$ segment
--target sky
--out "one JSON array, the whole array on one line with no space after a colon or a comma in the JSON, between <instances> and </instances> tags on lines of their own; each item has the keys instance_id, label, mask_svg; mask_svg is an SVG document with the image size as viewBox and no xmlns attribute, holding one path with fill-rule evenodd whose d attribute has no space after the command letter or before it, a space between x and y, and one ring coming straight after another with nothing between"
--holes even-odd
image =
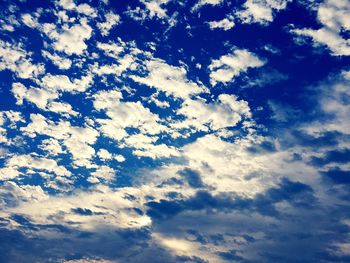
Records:
<instances>
[{"instance_id":1,"label":"sky","mask_svg":"<svg viewBox=\"0 0 350 263\"><path fill-rule=\"evenodd\" d=\"M1 0L0 5L0 263L60 262L65 263L167 263L284 262L288 263L325 262L350 262L350 0L85 0Z\"/></svg>"}]
</instances>

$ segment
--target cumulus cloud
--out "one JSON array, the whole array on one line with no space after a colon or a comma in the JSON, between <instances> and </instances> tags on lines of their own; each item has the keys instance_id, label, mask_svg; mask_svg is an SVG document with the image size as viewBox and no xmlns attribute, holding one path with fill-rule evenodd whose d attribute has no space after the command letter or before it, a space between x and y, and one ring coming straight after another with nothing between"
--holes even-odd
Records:
<instances>
[{"instance_id":1,"label":"cumulus cloud","mask_svg":"<svg viewBox=\"0 0 350 263\"><path fill-rule=\"evenodd\" d=\"M187 74L186 70L182 67L178 67L170 65L161 60L154 59L146 62L146 67L149 73L146 77L135 76L131 76L132 79L137 82L143 84L156 88L157 90L165 92L168 95L173 95L174 97L185 98L198 93L206 92L205 88L192 81L188 80L186 76Z\"/></svg>"},{"instance_id":2,"label":"cumulus cloud","mask_svg":"<svg viewBox=\"0 0 350 263\"><path fill-rule=\"evenodd\" d=\"M148 136L141 134L133 135L127 137L124 141L123 146L127 146L136 149L132 151L135 156L144 157L148 157L154 159L164 158L174 156L179 156L179 152L176 148L172 146L168 146L163 143L159 144L156 143L157 137Z\"/></svg>"},{"instance_id":3,"label":"cumulus cloud","mask_svg":"<svg viewBox=\"0 0 350 263\"><path fill-rule=\"evenodd\" d=\"M206 103L200 100L187 100L183 103L181 107L177 112L177 114L187 116L185 120L178 123L175 123L171 126L178 128L193 127L197 130L208 131L208 128L213 130L217 130L222 129L227 127L236 126L238 122L239 122L246 118L249 119L251 116L250 109L246 101L239 100L234 96L229 95L225 94L220 94L216 102L210 103Z\"/></svg>"},{"instance_id":4,"label":"cumulus cloud","mask_svg":"<svg viewBox=\"0 0 350 263\"><path fill-rule=\"evenodd\" d=\"M61 121L55 123L55 122L45 118L43 115L37 114L31 114L30 116L31 122L27 126L20 128L24 133L31 137L35 137L38 135L45 135L53 138L57 140L63 140L63 144L72 155L74 160L74 164L78 166L85 166L89 167L92 166L89 161L95 153L94 148L90 146L96 142L98 134L100 133L88 125L84 126L72 126L70 122L61 120Z\"/></svg>"},{"instance_id":5,"label":"cumulus cloud","mask_svg":"<svg viewBox=\"0 0 350 263\"><path fill-rule=\"evenodd\" d=\"M26 79L31 78L37 77L45 72L45 66L42 64L33 64L30 57L31 53L28 52L19 45L14 45L8 42L0 40L0 71L7 70L11 70L20 78Z\"/></svg>"},{"instance_id":6,"label":"cumulus cloud","mask_svg":"<svg viewBox=\"0 0 350 263\"><path fill-rule=\"evenodd\" d=\"M200 0L192 7L192 11L195 11L206 5L216 6L221 4L225 1L221 0Z\"/></svg>"},{"instance_id":7,"label":"cumulus cloud","mask_svg":"<svg viewBox=\"0 0 350 263\"><path fill-rule=\"evenodd\" d=\"M56 161L52 159L37 157L29 155L15 155L6 161L5 166L0 169L0 176L1 174L0 180L6 180L13 179L20 176L27 176L31 174L34 174L36 170L47 172L44 176L49 176L49 173L51 173L58 177L67 177L71 176L71 172L67 170L64 166L58 165ZM25 169L26 173L22 171L21 173L20 169Z\"/></svg>"},{"instance_id":8,"label":"cumulus cloud","mask_svg":"<svg viewBox=\"0 0 350 263\"><path fill-rule=\"evenodd\" d=\"M255 68L263 66L266 63L254 54L246 50L236 49L238 50L234 50L232 54L224 55L218 59L214 59L209 66L210 74L210 80L212 85L216 85L219 82L226 83L232 81L236 77L245 72L250 68Z\"/></svg>"},{"instance_id":9,"label":"cumulus cloud","mask_svg":"<svg viewBox=\"0 0 350 263\"><path fill-rule=\"evenodd\" d=\"M71 26L64 24L61 28L57 28L55 24L51 24L47 23L43 25L43 32L51 39L52 43L52 47L57 51L63 52L67 54L67 55L71 55L75 54L77 55L81 55L87 47L85 41L91 37L92 32L92 28L88 24L87 19L81 19L79 24L75 24Z\"/></svg>"},{"instance_id":10,"label":"cumulus cloud","mask_svg":"<svg viewBox=\"0 0 350 263\"><path fill-rule=\"evenodd\" d=\"M219 21L214 21L208 22L209 27L213 30L214 29L218 29L216 28L222 29L226 31L234 27L235 23L231 20L227 18L225 18Z\"/></svg>"},{"instance_id":11,"label":"cumulus cloud","mask_svg":"<svg viewBox=\"0 0 350 263\"><path fill-rule=\"evenodd\" d=\"M119 15L112 12L109 12L105 14L105 21L103 22L98 23L97 26L100 29L102 36L107 36L112 28L120 23L120 17Z\"/></svg>"},{"instance_id":12,"label":"cumulus cloud","mask_svg":"<svg viewBox=\"0 0 350 263\"><path fill-rule=\"evenodd\" d=\"M58 6L66 10L70 10L71 11L73 10L80 14L81 14L95 18L97 15L96 11L90 5L86 3L84 3L77 5L75 4L74 0L60 0L58 1L57 2Z\"/></svg>"},{"instance_id":13,"label":"cumulus cloud","mask_svg":"<svg viewBox=\"0 0 350 263\"><path fill-rule=\"evenodd\" d=\"M247 0L243 5L243 9L235 13L238 18L244 23L258 23L263 25L267 25L267 24L272 22L274 17L274 13L286 8L289 1L291 0L257 0Z\"/></svg>"},{"instance_id":14,"label":"cumulus cloud","mask_svg":"<svg viewBox=\"0 0 350 263\"><path fill-rule=\"evenodd\" d=\"M51 62L59 68L59 69L66 70L70 68L72 64L72 61L68 58L66 58L62 56L56 54L52 54L45 50L43 50L42 53L44 57L46 57L51 60Z\"/></svg>"},{"instance_id":15,"label":"cumulus cloud","mask_svg":"<svg viewBox=\"0 0 350 263\"><path fill-rule=\"evenodd\" d=\"M323 27L316 29L307 28L301 29L292 29L291 32L298 35L311 38L315 44L325 45L330 50L333 55L340 56L346 56L350 55L350 44L348 39L342 35L342 31L348 31L350 28L350 20L348 14L350 10L350 5L348 1L344 0L339 1L333 0L329 0L319 5L317 12L317 18Z\"/></svg>"},{"instance_id":16,"label":"cumulus cloud","mask_svg":"<svg viewBox=\"0 0 350 263\"><path fill-rule=\"evenodd\" d=\"M56 75L46 74L41 80L41 81L40 85L44 88L48 89L52 91L76 92L82 92L88 89L92 83L92 75L89 75L83 76L79 79L74 79L72 82L67 75Z\"/></svg>"},{"instance_id":17,"label":"cumulus cloud","mask_svg":"<svg viewBox=\"0 0 350 263\"><path fill-rule=\"evenodd\" d=\"M346 261L349 247L347 228L350 217L347 203L349 176L349 71L316 85L289 90L289 86L316 80L327 67L308 78L293 69L306 61L300 56L292 62L284 57L285 53L296 55L292 42L287 49L272 37L257 40L261 47L251 48L264 55L265 59L245 49L237 49L225 55L221 52L231 44L245 45L245 38L237 41L221 30L245 29L253 46L255 35L250 33L250 23L259 23L268 31L276 13L287 8L288 0L243 1L243 7L219 0L200 0L190 4L197 13L188 13L187 1L145 0L124 7L119 3L105 13L108 0L98 4L98 8L80 1L60 0L48 8L42 7L29 14L19 3L10 4L11 18L0 46L0 69L13 71L10 77L3 71L1 87L0 139L0 262L33 262L116 262L183 262L257 262L274 261L297 262L303 253L304 259ZM332 44L339 37L345 39L348 22L344 1L328 1L315 5L324 35ZM213 8L233 10L220 21L209 12ZM239 76L239 90L216 84L233 82ZM277 69L266 68L246 74L250 69L264 67L268 58ZM296 29L295 34L317 34L314 29ZM337 67L343 65L343 58L328 61ZM273 85L290 73L285 85ZM174 24L175 19L180 26L168 32L168 24ZM121 24L119 10L126 10ZM337 53L345 52L339 41ZM211 84L210 90L202 84L209 80ZM325 58L318 53L316 62ZM256 90L241 87L259 86ZM120 30L111 30L120 23ZM136 31L125 33L130 27ZM16 14L18 23L12 23ZM208 23L208 15L214 20ZM208 69L199 65L209 65Z\"/></svg>"},{"instance_id":18,"label":"cumulus cloud","mask_svg":"<svg viewBox=\"0 0 350 263\"><path fill-rule=\"evenodd\" d=\"M166 10L163 6L167 4L170 1L168 0L141 0L141 1L145 6L149 13L149 17L152 18L154 17L163 18L167 17Z\"/></svg>"},{"instance_id":19,"label":"cumulus cloud","mask_svg":"<svg viewBox=\"0 0 350 263\"><path fill-rule=\"evenodd\" d=\"M153 113L139 101L135 102L123 102L119 100L122 96L120 92L116 90L112 90L110 91L102 91L94 95L95 99L94 106L97 110L103 110L109 118L107 119L99 119L95 120L100 124L100 131L107 136L114 139L119 140L123 138L127 135L125 128L130 127L137 128L145 133L156 134L166 129L163 125L159 123L160 120L158 115Z\"/></svg>"},{"instance_id":20,"label":"cumulus cloud","mask_svg":"<svg viewBox=\"0 0 350 263\"><path fill-rule=\"evenodd\" d=\"M56 101L61 95L62 91L71 92L81 92L85 90L89 87L92 80L92 76L86 76L79 79L75 79L72 83L67 76L63 75L55 75L48 74L42 78L40 83L41 88L33 87L26 88L22 83L17 82L12 84L12 91L17 101L17 105L23 105L23 101L26 100L39 108L43 110L50 111L58 113L66 113L74 116L78 114L77 112L73 110L72 106L66 102Z\"/></svg>"}]
</instances>

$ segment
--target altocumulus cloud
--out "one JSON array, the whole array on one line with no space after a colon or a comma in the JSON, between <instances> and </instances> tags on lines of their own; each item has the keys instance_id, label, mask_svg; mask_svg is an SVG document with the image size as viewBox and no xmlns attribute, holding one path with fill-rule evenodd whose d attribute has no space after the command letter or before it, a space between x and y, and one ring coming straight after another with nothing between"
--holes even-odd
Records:
<instances>
[{"instance_id":1,"label":"altocumulus cloud","mask_svg":"<svg viewBox=\"0 0 350 263\"><path fill-rule=\"evenodd\" d=\"M5 0L0 5L0 262L71 262L117 263L132 262L350 262L350 204L348 199L350 179L350 121L349 16L350 2L346 0L305 1L299 0L194 0L85 1L71 0L25 1Z\"/></svg>"}]
</instances>

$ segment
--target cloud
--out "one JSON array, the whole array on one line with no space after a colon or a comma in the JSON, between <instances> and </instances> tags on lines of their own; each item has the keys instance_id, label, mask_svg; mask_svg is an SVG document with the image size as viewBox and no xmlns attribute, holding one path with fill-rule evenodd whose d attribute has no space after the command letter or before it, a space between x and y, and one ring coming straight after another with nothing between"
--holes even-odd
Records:
<instances>
[{"instance_id":1,"label":"cloud","mask_svg":"<svg viewBox=\"0 0 350 263\"><path fill-rule=\"evenodd\" d=\"M214 29L218 29L216 28L222 29L226 31L234 27L235 23L231 20L227 18L225 18L219 21L214 21L208 22L209 27L213 30Z\"/></svg>"},{"instance_id":2,"label":"cloud","mask_svg":"<svg viewBox=\"0 0 350 263\"><path fill-rule=\"evenodd\" d=\"M59 98L59 94L54 92L47 89L37 88L33 87L27 88L21 83L13 83L12 91L17 101L17 105L23 105L23 100L26 100L41 109L53 112L59 113L66 113L74 116L78 114L77 112L73 110L71 105L69 103L53 101Z\"/></svg>"},{"instance_id":3,"label":"cloud","mask_svg":"<svg viewBox=\"0 0 350 263\"><path fill-rule=\"evenodd\" d=\"M72 61L68 58L66 58L62 56L56 54L52 54L45 50L43 50L42 53L43 56L46 57L51 60L51 62L59 68L59 69L66 70L70 68L72 64Z\"/></svg>"},{"instance_id":4,"label":"cloud","mask_svg":"<svg viewBox=\"0 0 350 263\"><path fill-rule=\"evenodd\" d=\"M347 40L343 39L338 33L328 29L329 28L322 28L317 30L309 29L297 29L291 30L291 32L301 36L310 37L317 43L324 45L325 45L331 50L333 55L340 56L349 56L350 54L350 46Z\"/></svg>"},{"instance_id":5,"label":"cloud","mask_svg":"<svg viewBox=\"0 0 350 263\"><path fill-rule=\"evenodd\" d=\"M319 53L314 57L302 52L311 62L326 61L328 66L312 74L299 74L299 61L290 62L287 57L300 51L292 44L283 46L276 42L274 36L256 36L262 48L254 49L255 42L232 38L221 30L211 31L208 27L228 30L235 26L231 33L247 30L249 40L254 40L256 26L246 24L259 23L268 31L276 13L287 8L288 1L242 1L243 7L222 1L141 1L125 6L119 3L108 9L106 0L96 6L65 0L29 13L22 3L10 4L10 19L0 18L4 31L0 65L14 73L3 72L1 95L3 109L0 113L0 262L156 262L297 262L302 254L304 260L325 261L347 261L349 242L348 228L350 216L347 202L350 166L349 159L349 71L315 84L316 79L345 65L344 58L328 58ZM322 26L344 38L348 19L331 0L314 7L320 9L318 19ZM222 20L210 11L212 5L223 12L229 10ZM231 43L243 46L226 54L221 51ZM268 61L275 70L267 67L245 75L250 69L263 67ZM219 83L227 84L232 81L242 89L235 90ZM176 20L179 26L168 32L168 24ZM201 83L209 80L212 85L209 90ZM279 71L289 75L288 81L274 85L287 77ZM248 48L259 51L259 56L243 48ZM141 17L129 17L134 10ZM3 21L10 21L7 30ZM271 52L270 43L277 46ZM311 83L309 87L302 87L303 83ZM256 89L243 89L252 86L260 87ZM210 65L208 69L196 65ZM118 24L118 30L111 30Z\"/></svg>"},{"instance_id":6,"label":"cloud","mask_svg":"<svg viewBox=\"0 0 350 263\"><path fill-rule=\"evenodd\" d=\"M74 93L75 92L82 92L88 89L92 83L92 76L90 75L83 76L79 79L74 79L72 82L67 75L56 75L46 74L41 80L41 86L52 91L57 91L70 92Z\"/></svg>"},{"instance_id":7,"label":"cloud","mask_svg":"<svg viewBox=\"0 0 350 263\"><path fill-rule=\"evenodd\" d=\"M92 183L99 183L100 181L101 180L109 182L110 181L114 179L116 172L115 170L107 166L101 166L97 168L96 171L92 172L90 177L86 180Z\"/></svg>"},{"instance_id":8,"label":"cloud","mask_svg":"<svg viewBox=\"0 0 350 263\"><path fill-rule=\"evenodd\" d=\"M251 116L250 110L246 101L238 100L236 96L225 94L220 94L215 102L211 103L206 103L201 100L185 100L176 113L187 117L182 121L173 123L171 127L180 128L194 127L198 131L208 131L208 128L212 130L218 130L223 128L236 126L241 121L245 118L249 119Z\"/></svg>"},{"instance_id":9,"label":"cloud","mask_svg":"<svg viewBox=\"0 0 350 263\"><path fill-rule=\"evenodd\" d=\"M47 193L44 192L40 186L36 186L24 185L20 186L13 182L4 182L0 189L0 196L2 197L2 201L0 204L0 206L2 209L11 207L15 207L24 202L36 202L42 200L46 200L48 197Z\"/></svg>"},{"instance_id":10,"label":"cloud","mask_svg":"<svg viewBox=\"0 0 350 263\"><path fill-rule=\"evenodd\" d=\"M14 213L21 214L30 218L31 224L55 224L57 221L62 226L79 230L92 231L96 232L104 227L108 229L137 228L141 228L150 224L151 221L147 215L141 215L130 209L136 205L133 202L125 198L126 192L124 190L118 191L113 191L106 187L99 186L93 190L86 192L77 193L71 196L61 196L36 199L23 202L19 205L1 213L8 216ZM71 211L78 208L92 211L90 215L78 213L71 213ZM135 191L130 189L131 193Z\"/></svg>"},{"instance_id":11,"label":"cloud","mask_svg":"<svg viewBox=\"0 0 350 263\"><path fill-rule=\"evenodd\" d=\"M246 72L250 68L254 68L264 66L265 62L252 53L246 50L236 49L238 50L234 50L232 54L223 55L218 59L213 60L209 66L210 74L210 81L212 85L216 85L219 82L226 83L231 81L242 73Z\"/></svg>"},{"instance_id":12,"label":"cloud","mask_svg":"<svg viewBox=\"0 0 350 263\"><path fill-rule=\"evenodd\" d=\"M254 23L258 23L263 25L267 25L273 21L274 12L282 10L286 8L289 1L291 0L247 0L243 5L243 9L239 11L235 12L235 14L243 23L247 23L249 24Z\"/></svg>"},{"instance_id":13,"label":"cloud","mask_svg":"<svg viewBox=\"0 0 350 263\"><path fill-rule=\"evenodd\" d=\"M192 7L192 11L196 11L203 7L203 6L207 5L216 6L221 4L225 1L221 0L198 0L198 2Z\"/></svg>"},{"instance_id":14,"label":"cloud","mask_svg":"<svg viewBox=\"0 0 350 263\"><path fill-rule=\"evenodd\" d=\"M7 134L8 130L13 129L18 129L18 123L25 123L25 120L20 112L12 111L0 111L0 143L11 144L11 139L7 139ZM1 152L4 153L4 151L2 148Z\"/></svg>"},{"instance_id":15,"label":"cloud","mask_svg":"<svg viewBox=\"0 0 350 263\"><path fill-rule=\"evenodd\" d=\"M69 177L72 175L70 171L67 170L64 166L58 165L56 161L52 159L45 158L28 155L14 155L6 161L4 168L0 168L0 176L1 174L0 180L7 180L26 175L35 174L35 171L40 170L45 172L50 173L58 177ZM26 172L24 174L23 170L24 168Z\"/></svg>"},{"instance_id":16,"label":"cloud","mask_svg":"<svg viewBox=\"0 0 350 263\"><path fill-rule=\"evenodd\" d=\"M52 47L57 51L63 52L67 54L67 55L71 55L75 54L80 56L87 47L85 41L91 37L92 33L92 28L88 24L86 19L80 19L81 24L76 24L69 26L66 24L63 25L62 28L57 28L55 24L49 23L44 24L42 29L45 34L51 39L52 43Z\"/></svg>"},{"instance_id":17,"label":"cloud","mask_svg":"<svg viewBox=\"0 0 350 263\"><path fill-rule=\"evenodd\" d=\"M163 18L167 17L166 11L168 11L162 6L165 5L170 1L168 0L141 0L141 1L145 6L149 13L149 17L151 18L155 17L159 18Z\"/></svg>"},{"instance_id":18,"label":"cloud","mask_svg":"<svg viewBox=\"0 0 350 263\"><path fill-rule=\"evenodd\" d=\"M98 48L104 51L106 55L107 55L113 58L119 58L119 54L124 50L125 43L123 42L118 43L118 44L110 42L110 43L97 42L97 48Z\"/></svg>"},{"instance_id":19,"label":"cloud","mask_svg":"<svg viewBox=\"0 0 350 263\"><path fill-rule=\"evenodd\" d=\"M90 146L95 143L99 134L100 133L88 125L84 126L72 126L69 121L63 121L55 122L45 118L43 115L37 114L30 114L31 123L26 126L21 128L21 129L26 135L31 137L35 137L39 135L44 135L48 136L57 140L63 140L63 144L72 155L75 165L80 166L91 166L90 159L94 156L95 152L94 148Z\"/></svg>"},{"instance_id":20,"label":"cloud","mask_svg":"<svg viewBox=\"0 0 350 263\"><path fill-rule=\"evenodd\" d=\"M112 28L120 23L120 17L119 15L112 12L109 12L105 14L105 21L103 22L97 23L97 27L100 29L102 37L103 36L107 36Z\"/></svg>"},{"instance_id":21,"label":"cloud","mask_svg":"<svg viewBox=\"0 0 350 263\"><path fill-rule=\"evenodd\" d=\"M320 112L327 115L332 117L326 121L322 121L316 120L311 126L305 125L304 129L312 134L323 132L337 132L345 134L350 134L350 122L347 116L347 113L350 109L350 104L348 100L343 98L349 98L350 93L347 87L350 81L350 78L346 70L341 73L337 75L333 78L320 84L317 88L319 92L318 105L320 108Z\"/></svg>"},{"instance_id":22,"label":"cloud","mask_svg":"<svg viewBox=\"0 0 350 263\"><path fill-rule=\"evenodd\" d=\"M60 0L56 2L61 8L72 11L73 10L80 14L81 14L95 18L97 15L96 11L89 5L85 3L84 3L77 5L75 4L74 0Z\"/></svg>"},{"instance_id":23,"label":"cloud","mask_svg":"<svg viewBox=\"0 0 350 263\"><path fill-rule=\"evenodd\" d=\"M76 116L79 112L74 111L71 105L65 102L61 102L55 101L62 95L58 92L64 89L70 89L71 92L76 90L81 91L82 84L86 83L86 79L78 80L75 81L73 85L66 76L52 76L49 74L42 79L43 83L40 85L44 88L28 87L30 88L25 87L22 83L17 82L12 84L12 92L16 99L18 105L23 105L23 101L26 100L39 108L43 110L59 113L66 113L70 115ZM71 87L67 86L70 85Z\"/></svg>"},{"instance_id":24,"label":"cloud","mask_svg":"<svg viewBox=\"0 0 350 263\"><path fill-rule=\"evenodd\" d=\"M30 78L34 78L38 76L38 75L42 75L45 71L45 66L42 64L33 64L30 57L32 54L26 51L19 45L14 44L0 40L0 71L7 70L11 70L20 78L26 79Z\"/></svg>"},{"instance_id":25,"label":"cloud","mask_svg":"<svg viewBox=\"0 0 350 263\"><path fill-rule=\"evenodd\" d=\"M126 136L127 134L124 129L128 127L139 128L143 133L156 134L166 129L166 127L159 123L160 119L158 115L151 112L148 108L144 107L140 101L134 102L123 102L119 100L122 96L120 92L116 90L109 91L102 91L94 95L95 98L94 103L94 107L98 110L103 110L109 118L99 119L95 120L100 124L100 131L107 136L116 140L120 140Z\"/></svg>"},{"instance_id":26,"label":"cloud","mask_svg":"<svg viewBox=\"0 0 350 263\"><path fill-rule=\"evenodd\" d=\"M97 156L102 160L109 160L113 158L113 155L105 149L101 149L97 152Z\"/></svg>"},{"instance_id":27,"label":"cloud","mask_svg":"<svg viewBox=\"0 0 350 263\"><path fill-rule=\"evenodd\" d=\"M135 134L137 135L132 135L126 138L125 139L122 145L127 147L134 148L133 153L135 156L144 157L149 157L153 159L163 158L167 158L173 156L179 156L179 151L175 147L167 145L163 143L156 143L157 137L148 136L143 134Z\"/></svg>"},{"instance_id":28,"label":"cloud","mask_svg":"<svg viewBox=\"0 0 350 263\"><path fill-rule=\"evenodd\" d=\"M348 39L342 36L342 31L345 30L346 31L350 29L350 20L347 15L350 10L350 4L345 0L338 1L336 0L328 0L323 3L319 5L317 12L317 20L321 23L322 27L318 29L312 29L308 28L300 29L292 29L291 32L298 35L312 38L315 44L326 45L330 51L332 55L339 56L350 56L350 44Z\"/></svg>"},{"instance_id":29,"label":"cloud","mask_svg":"<svg viewBox=\"0 0 350 263\"><path fill-rule=\"evenodd\" d=\"M157 59L154 59L146 62L146 68L149 73L146 77L135 76L131 76L132 80L145 85L156 88L157 90L162 91L169 95L180 98L185 98L199 93L206 92L205 88L192 81L188 80L186 76L187 74L186 70L182 67L178 67L170 65L161 60Z\"/></svg>"}]
</instances>

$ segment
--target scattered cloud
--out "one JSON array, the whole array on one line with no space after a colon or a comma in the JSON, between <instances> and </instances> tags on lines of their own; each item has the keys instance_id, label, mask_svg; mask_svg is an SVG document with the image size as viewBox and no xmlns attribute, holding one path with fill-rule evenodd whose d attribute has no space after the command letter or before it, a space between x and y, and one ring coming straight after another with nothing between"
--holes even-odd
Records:
<instances>
[{"instance_id":1,"label":"scattered cloud","mask_svg":"<svg viewBox=\"0 0 350 263\"><path fill-rule=\"evenodd\" d=\"M246 50L237 49L232 52L232 54L223 55L218 59L214 59L209 66L210 74L210 81L212 85L216 85L219 82L226 83L232 81L236 77L245 72L250 68L254 68L264 66L265 62L257 57L256 55Z\"/></svg>"},{"instance_id":2,"label":"scattered cloud","mask_svg":"<svg viewBox=\"0 0 350 263\"><path fill-rule=\"evenodd\" d=\"M226 31L229 30L234 27L235 23L231 20L227 18L225 18L219 21L214 21L208 22L210 29L218 29L216 28L222 29Z\"/></svg>"},{"instance_id":3,"label":"scattered cloud","mask_svg":"<svg viewBox=\"0 0 350 263\"><path fill-rule=\"evenodd\" d=\"M322 26L321 28L317 29L306 28L302 29L292 29L291 32L298 35L311 38L315 44L320 45L325 45L330 50L333 55L338 56L350 56L350 44L348 39L342 35L342 31L348 31L350 28L350 20L347 15L350 10L350 4L346 1L327 0L323 3L319 5L317 12L317 18Z\"/></svg>"}]
</instances>

